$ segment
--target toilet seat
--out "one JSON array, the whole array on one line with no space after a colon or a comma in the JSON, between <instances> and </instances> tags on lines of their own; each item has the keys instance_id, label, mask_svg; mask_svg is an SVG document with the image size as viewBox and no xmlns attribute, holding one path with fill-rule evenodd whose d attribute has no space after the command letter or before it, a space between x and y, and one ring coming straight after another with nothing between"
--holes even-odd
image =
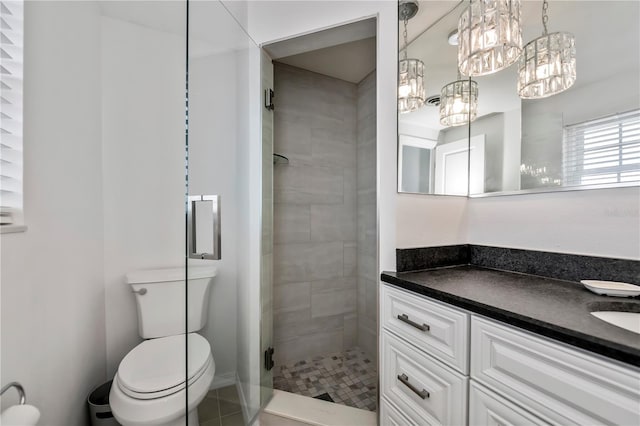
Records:
<instances>
[{"instance_id":1,"label":"toilet seat","mask_svg":"<svg viewBox=\"0 0 640 426\"><path fill-rule=\"evenodd\" d=\"M190 386L201 376L213 362L210 345L205 338L195 333L190 334L164 337L144 341L129 352L121 362L117 373L119 386L123 393L133 398L142 400L160 398L183 390L186 386L185 361L186 344L188 341L188 382ZM189 339L185 343L185 336Z\"/></svg>"}]
</instances>

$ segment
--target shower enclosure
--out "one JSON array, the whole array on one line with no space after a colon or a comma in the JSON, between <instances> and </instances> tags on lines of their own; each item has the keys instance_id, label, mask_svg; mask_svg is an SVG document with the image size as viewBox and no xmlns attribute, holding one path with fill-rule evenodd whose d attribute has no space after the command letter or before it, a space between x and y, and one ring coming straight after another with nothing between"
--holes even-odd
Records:
<instances>
[{"instance_id":1,"label":"shower enclosure","mask_svg":"<svg viewBox=\"0 0 640 426\"><path fill-rule=\"evenodd\" d=\"M196 331L209 344L216 370L206 395L189 406L190 385L200 377L187 336L156 336L180 343L162 356L141 357L145 368L128 370L135 379L145 376L152 391L128 389L141 406L154 401L148 394L185 395L178 418L195 409L200 424L250 424L273 395L274 364L285 361L285 341L274 342L274 316L283 324L272 305L292 281L282 279L280 251L283 241L275 241L274 220L282 221L283 204L274 191L287 171L299 171L299 159L291 155L291 165L273 165L277 112L268 106L274 78L272 61L246 33L246 2L156 0L148 1L80 1L24 2L24 206L27 232L2 235L2 382L23 382L30 402L41 405L41 424L88 425L84 401L93 388L113 380L123 360L144 342L139 333L136 298L152 299L158 275L134 289L128 280L132 272L162 269L179 270L180 291L170 305L185 310L180 328L187 334L187 319L198 303L209 308L204 326ZM309 256L325 257L325 248L339 247L340 267L325 277L322 262L315 265L309 286L316 286L316 319L341 322L340 338L345 350L357 345L375 355L375 270L376 236L370 232L376 216L358 216L360 206L374 207L376 198L369 188L358 188L358 176L375 178L375 165L356 169L360 157L375 158L375 148L352 138L348 166L325 146L327 159L341 167L340 198L347 201L351 219L358 217L358 231L353 220L342 237L319 242ZM193 286L189 271L203 264L218 269L205 300L191 300ZM357 112L374 103L372 91L361 101L357 90L370 88L375 76L358 86L348 86L352 137L358 121ZM342 294L346 303L340 312L331 312L331 299ZM316 211L331 222L331 209ZM170 375L173 385L157 387ZM195 413L184 423L195 424ZM361 273L359 266L374 265Z\"/></svg>"},{"instance_id":2,"label":"shower enclosure","mask_svg":"<svg viewBox=\"0 0 640 426\"><path fill-rule=\"evenodd\" d=\"M376 20L370 18L267 44L263 50L272 57L275 100L273 108L273 278L274 389L375 412L377 397L377 280L376 177Z\"/></svg>"},{"instance_id":3,"label":"shower enclosure","mask_svg":"<svg viewBox=\"0 0 640 426\"><path fill-rule=\"evenodd\" d=\"M101 49L102 167L104 219L107 379L112 378L125 355L141 341L136 328L136 309L132 293L122 278L130 271L174 267L184 268L184 296L174 302L184 304L186 318L194 306L190 296L189 268L204 264L218 267L209 292L207 323L197 332L209 342L216 372L209 392L197 407L200 424L243 424L252 422L271 393L271 378L264 366L264 351L270 347L270 293L268 259L269 236L272 228L270 211L260 203L269 199L270 184L268 172L265 176L263 193L261 124L260 51L225 5L218 1L107 1L94 3L99 12ZM186 340L184 362L185 382L193 381L188 365L193 358ZM185 412L195 409L185 397Z\"/></svg>"}]
</instances>

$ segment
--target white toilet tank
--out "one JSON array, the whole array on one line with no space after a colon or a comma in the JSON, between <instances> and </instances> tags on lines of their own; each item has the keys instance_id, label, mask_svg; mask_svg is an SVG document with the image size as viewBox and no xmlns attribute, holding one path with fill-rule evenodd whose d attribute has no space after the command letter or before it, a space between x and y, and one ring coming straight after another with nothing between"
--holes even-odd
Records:
<instances>
[{"instance_id":1,"label":"white toilet tank","mask_svg":"<svg viewBox=\"0 0 640 426\"><path fill-rule=\"evenodd\" d=\"M198 331L203 328L206 322L208 309L210 288L213 277L217 274L217 268L213 266L189 266L188 267L188 330L185 329L185 268L143 270L131 272L126 275L126 281L134 290L137 307L139 335L145 339L175 335Z\"/></svg>"}]
</instances>

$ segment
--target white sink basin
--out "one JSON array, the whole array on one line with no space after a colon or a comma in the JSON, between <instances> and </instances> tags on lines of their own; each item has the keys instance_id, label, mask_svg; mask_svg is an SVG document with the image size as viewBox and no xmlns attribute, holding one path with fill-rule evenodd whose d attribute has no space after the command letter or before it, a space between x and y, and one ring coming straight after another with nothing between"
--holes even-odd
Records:
<instances>
[{"instance_id":1,"label":"white sink basin","mask_svg":"<svg viewBox=\"0 0 640 426\"><path fill-rule=\"evenodd\" d=\"M594 316L613 325L617 326L636 333L640 334L640 313L636 312L607 311L596 311L590 313Z\"/></svg>"}]
</instances>

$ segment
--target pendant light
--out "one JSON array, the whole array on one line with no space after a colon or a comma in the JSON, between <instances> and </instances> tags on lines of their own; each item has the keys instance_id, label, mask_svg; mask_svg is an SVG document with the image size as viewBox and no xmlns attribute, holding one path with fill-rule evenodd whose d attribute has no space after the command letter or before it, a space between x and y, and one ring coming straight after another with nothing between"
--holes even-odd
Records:
<instances>
[{"instance_id":1,"label":"pendant light","mask_svg":"<svg viewBox=\"0 0 640 426\"><path fill-rule=\"evenodd\" d=\"M458 126L470 123L475 120L477 115L478 93L478 87L477 82L469 79L462 79L458 72L458 80L450 83L444 86L441 91L439 110L440 116L440 124L449 127Z\"/></svg>"},{"instance_id":2,"label":"pendant light","mask_svg":"<svg viewBox=\"0 0 640 426\"><path fill-rule=\"evenodd\" d=\"M575 39L572 34L565 32L548 33L547 27L548 17L547 13L548 7L548 1L544 0L542 10L543 34L526 45L519 62L518 83L518 95L524 99L537 99L552 96L570 88L576 80L576 60Z\"/></svg>"},{"instance_id":3,"label":"pendant light","mask_svg":"<svg viewBox=\"0 0 640 426\"><path fill-rule=\"evenodd\" d=\"M404 27L403 35L404 39L403 59L399 61L398 82L398 109L399 113L408 113L416 110L424 105L426 94L424 84L424 63L418 59L407 59L407 52L408 47L407 36L407 21L417 13L419 5L417 1L399 1L399 19L403 21Z\"/></svg>"},{"instance_id":4,"label":"pendant light","mask_svg":"<svg viewBox=\"0 0 640 426\"><path fill-rule=\"evenodd\" d=\"M469 6L463 12L458 21L459 42L458 47L458 66L462 76L480 76L494 73L503 69L516 62L522 51L521 18L521 0L471 0Z\"/></svg>"}]
</instances>

